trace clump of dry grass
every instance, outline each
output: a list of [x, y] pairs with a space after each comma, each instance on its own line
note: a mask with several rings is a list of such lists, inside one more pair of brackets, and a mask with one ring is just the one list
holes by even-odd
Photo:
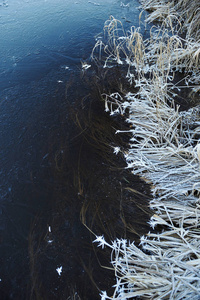
[[[170, 26], [174, 30], [173, 28], [179, 29], [186, 34], [186, 38], [193, 38], [198, 41], [200, 32], [200, 18], [199, 20], [200, 14], [199, 1], [197, 0], [192, 1], [188, 0], [174, 0], [170, 1], [166, 0], [140, 0], [143, 9], [151, 12], [149, 16], [146, 18], [146, 22], [151, 22], [158, 21], [162, 22], [166, 26]], [[175, 26], [180, 25], [177, 27]]]
[[[197, 229], [188, 231], [178, 226], [172, 225], [170, 218], [164, 219], [159, 216], [154, 215], [151, 222], [164, 226], [169, 229], [159, 234], [150, 233], [145, 237], [140, 238], [143, 251], [134, 245], [134, 243], [129, 243], [125, 240], [116, 240], [110, 245], [101, 240], [101, 245], [109, 246], [112, 250], [112, 262], [115, 272], [117, 280], [114, 293], [111, 298], [104, 293], [102, 299], [132, 299], [137, 296], [142, 296], [143, 298], [158, 299], [187, 299], [192, 296], [195, 299], [199, 299], [200, 291], [200, 273], [199, 269], [200, 257], [200, 251], [197, 239], [199, 232]], [[192, 257], [194, 259], [188, 259]]]
[[[159, 72], [159, 76], [167, 75], [169, 80], [169, 72], [171, 72], [171, 80], [173, 77], [173, 73], [178, 71], [190, 76], [185, 76], [184, 85], [194, 85], [194, 91], [199, 91], [200, 72], [199, 68], [200, 60], [200, 42], [199, 38], [200, 34], [199, 26], [200, 14], [197, 2], [193, 1], [197, 4], [189, 5], [189, 1], [179, 1], [176, 5], [174, 1], [170, 2], [162, 1], [155, 1], [142, 1], [144, 8], [153, 11], [149, 16], [146, 21], [151, 22], [156, 20], [160, 20], [162, 24], [153, 26], [148, 39], [144, 40], [140, 32], [140, 28], [131, 27], [129, 31], [125, 32], [121, 22], [117, 20], [112, 16], [106, 22], [104, 28], [106, 43], [99, 39], [95, 45], [92, 54], [93, 59], [96, 50], [98, 49], [100, 59], [103, 53], [105, 57], [104, 67], [111, 67], [114, 62], [121, 65], [127, 65], [128, 69], [127, 76], [132, 84], [135, 78], [135, 72], [137, 72], [137, 77], [141, 75], [143, 78], [146, 73], [149, 77], [154, 71]], [[190, 6], [189, 12], [187, 7]]]
[[[200, 145], [198, 140], [200, 129], [200, 105], [179, 113], [179, 107], [174, 104], [176, 93], [181, 87], [174, 83], [174, 77], [178, 71], [185, 75], [183, 82], [184, 87], [188, 86], [193, 92], [198, 92], [200, 85], [200, 70], [199, 65], [200, 43], [198, 39], [199, 35], [199, 14], [198, 1], [192, 1], [185, 0], [168, 2], [164, 0], [150, 0], [148, 1], [141, 1], [144, 9], [152, 11], [146, 21], [161, 21], [160, 25], [153, 27], [147, 40], [144, 41], [139, 29], [132, 27], [125, 33], [121, 23], [112, 17], [106, 22], [105, 27], [108, 42], [97, 41], [93, 53], [98, 49], [106, 54], [104, 67], [111, 67], [114, 62], [127, 67], [127, 79], [136, 89], [135, 93], [104, 95], [106, 111], [110, 111], [111, 115], [115, 113], [123, 114], [128, 112], [127, 121], [130, 125], [132, 136], [129, 149], [124, 153], [128, 168], [151, 184], [152, 193], [154, 197], [150, 204], [155, 213], [150, 222], [152, 228], [162, 228], [161, 233], [150, 233], [141, 238], [141, 249], [125, 240], [117, 240], [110, 244], [106, 243], [103, 237], [97, 237], [98, 245], [112, 247], [112, 262], [116, 276], [115, 292], [111, 298], [103, 291], [102, 299], [131, 299], [136, 296], [154, 299], [179, 299], [200, 298], [200, 228], [199, 224], [200, 216]], [[123, 134], [119, 130], [117, 134]]]
[[200, 258], [200, 229], [199, 225], [200, 213], [199, 191], [200, 185], [199, 158], [199, 144], [195, 137], [200, 121], [199, 115], [200, 109], [197, 107], [181, 113], [173, 106], [166, 103], [173, 99], [168, 96], [160, 78], [154, 77], [140, 84], [138, 92], [134, 94], [128, 93], [123, 101], [122, 96], [115, 94], [105, 97], [107, 107], [116, 112], [117, 106], [121, 113], [128, 109], [129, 113], [128, 121], [132, 126], [132, 136], [129, 150], [125, 155], [128, 166], [134, 174], [138, 174], [151, 184], [154, 197], [150, 204], [155, 213], [150, 222], [153, 228], [159, 225], [164, 229], [161, 233], [150, 233], [145, 237], [140, 238], [143, 250], [138, 249], [133, 243], [129, 244], [125, 241], [116, 241], [110, 246], [113, 250], [112, 262], [117, 278], [117, 285], [112, 299], [126, 299], [136, 296], [150, 297], [152, 299], [187, 299], [191, 296], [197, 299], [200, 295], [200, 274], [199, 270]]
[[200, 45], [200, 12], [199, 1], [181, 0], [178, 1], [176, 0], [169, 1], [165, 0], [151, 0], [147, 1], [141, 0], [142, 6], [144, 10], [148, 10], [151, 12], [147, 18], [146, 17], [146, 22], [161, 21], [161, 28], [169, 28], [173, 36], [174, 35], [180, 35], [185, 38], [182, 38], [182, 46], [176, 49], [176, 53], [178, 58], [179, 71], [180, 70], [184, 69], [191, 73], [190, 80], [193, 83], [197, 84], [199, 81], [199, 67], [200, 59], [199, 61]]

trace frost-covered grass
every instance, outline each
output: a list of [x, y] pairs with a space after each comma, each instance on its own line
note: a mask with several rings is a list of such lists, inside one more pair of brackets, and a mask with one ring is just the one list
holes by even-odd
[[[186, 38], [189, 39], [193, 38], [195, 42], [199, 40], [200, 32], [200, 12], [199, 1], [197, 0], [189, 1], [191, 0], [170, 0], [172, 1], [164, 0], [140, 0], [141, 3], [144, 10], [148, 10], [152, 13], [146, 18], [146, 22], [150, 22], [157, 21], [163, 22], [165, 25], [170, 26], [172, 30], [177, 30], [177, 27], [181, 31], [186, 31]], [[173, 25], [175, 20], [176, 26]]]
[[114, 63], [125, 66], [127, 70], [127, 79], [135, 89], [135, 93], [127, 91], [126, 95], [118, 93], [104, 95], [106, 112], [123, 114], [128, 113], [127, 122], [129, 123], [132, 136], [129, 149], [124, 154], [127, 162], [127, 166], [131, 171], [150, 183], [152, 191], [154, 197], [150, 204], [154, 214], [150, 221], [152, 228], [159, 228], [158, 232], [152, 232], [141, 238], [140, 248], [125, 240], [117, 240], [110, 244], [105, 241], [103, 237], [97, 237], [96, 241], [101, 246], [106, 246], [112, 249], [111, 261], [116, 274], [116, 282], [114, 294], [110, 297], [104, 291], [101, 295], [102, 299], [131, 299], [138, 295], [143, 298], [158, 299], [200, 299], [200, 197], [200, 105], [181, 112], [178, 106], [174, 104], [174, 100], [181, 86], [173, 82], [178, 71], [183, 77], [181, 85], [198, 94], [200, 83], [200, 74], [199, 61], [200, 47], [199, 34], [200, 14], [199, 1], [180, 0], [180, 1], [149, 0], [141, 1], [143, 8], [151, 12], [147, 18], [147, 22], [160, 21], [157, 25], [153, 26], [148, 39], [144, 40], [139, 28], [131, 27], [129, 31], [125, 32], [120, 22], [112, 16], [105, 24], [106, 43], [99, 39], [94, 47], [93, 56], [98, 48], [100, 58], [105, 56], [104, 67], [110, 67]]
[[[129, 151], [126, 155], [127, 167], [131, 169], [134, 174], [138, 174], [151, 184], [154, 197], [150, 204], [155, 213], [150, 221], [151, 227], [155, 228], [159, 225], [164, 229], [159, 233], [150, 233], [141, 238], [142, 251], [133, 244], [126, 241], [116, 241], [110, 246], [113, 250], [112, 263], [115, 270], [117, 281], [113, 298], [106, 299], [127, 299], [136, 296], [149, 297], [155, 299], [188, 299], [190, 296], [197, 300], [200, 296], [200, 230], [199, 226], [200, 216], [199, 190], [200, 184], [199, 161], [199, 143], [194, 137], [199, 124], [199, 107], [181, 113], [174, 107], [169, 106], [163, 98], [154, 99], [158, 95], [154, 90], [153, 82], [148, 88], [148, 94], [146, 88], [146, 83], [140, 87], [138, 93], [134, 94], [127, 93], [124, 103], [121, 98], [120, 109], [121, 113], [124, 109], [129, 109], [129, 116], [127, 120], [132, 126], [132, 137]], [[119, 94], [106, 98], [108, 108], [113, 98], [117, 97], [117, 103], [119, 103]], [[194, 129], [189, 129], [189, 125], [195, 125]], [[145, 91], [145, 97], [142, 96]]]

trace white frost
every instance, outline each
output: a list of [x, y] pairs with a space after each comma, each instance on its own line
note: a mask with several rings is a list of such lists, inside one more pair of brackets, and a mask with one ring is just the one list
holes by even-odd
[[60, 268], [59, 266], [56, 270], [59, 276], [61, 276], [62, 270], [62, 265]]
[[120, 152], [120, 147], [114, 147], [114, 153], [117, 154]]

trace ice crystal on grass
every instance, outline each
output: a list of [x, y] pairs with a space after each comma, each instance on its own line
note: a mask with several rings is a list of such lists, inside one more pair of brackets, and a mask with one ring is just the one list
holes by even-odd
[[59, 276], [61, 276], [62, 270], [62, 265], [60, 268], [59, 266], [56, 270]]
[[101, 300], [111, 299], [110, 296], [109, 298], [106, 291], [102, 291], [100, 295], [101, 296]]
[[102, 250], [105, 246], [109, 246], [110, 248], [110, 246], [105, 240], [105, 239], [103, 235], [101, 236], [96, 236], [96, 238], [93, 242], [93, 243], [96, 242], [98, 243], [98, 247], [102, 247]]
[[114, 147], [114, 153], [117, 154], [120, 152], [120, 147]]

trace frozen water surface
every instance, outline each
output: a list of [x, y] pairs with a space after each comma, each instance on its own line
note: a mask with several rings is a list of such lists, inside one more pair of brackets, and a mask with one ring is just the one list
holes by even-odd
[[[131, 20], [132, 25], [138, 26], [138, 1], [98, 0], [93, 1], [79, 0], [10, 0], [0, 1], [0, 148], [0, 266], [0, 299], [37, 299], [37, 286], [41, 286], [43, 280], [46, 284], [39, 292], [45, 299], [66, 299], [70, 284], [72, 292], [76, 293], [76, 288], [84, 278], [88, 266], [80, 268], [80, 263], [73, 263], [80, 258], [74, 254], [70, 247], [74, 247], [74, 238], [77, 237], [76, 245], [84, 249], [84, 243], [78, 243], [84, 240], [88, 230], [78, 225], [71, 229], [67, 218], [63, 219], [63, 226], [60, 230], [65, 238], [62, 246], [55, 235], [56, 229], [48, 223], [53, 213], [52, 204], [60, 199], [56, 191], [64, 189], [52, 170], [55, 163], [55, 157], [60, 159], [65, 153], [60, 142], [73, 135], [69, 124], [64, 122], [69, 118], [66, 109], [66, 86], [70, 85], [71, 77], [75, 83], [75, 90], [71, 89], [69, 101], [73, 101], [73, 94], [79, 94], [81, 99], [85, 94], [84, 89], [79, 82], [81, 73], [81, 61], [88, 61], [95, 41], [95, 36], [102, 31], [104, 23], [111, 14], [122, 20]], [[70, 207], [65, 208], [67, 216], [73, 217], [74, 223], [78, 222], [80, 212], [75, 205], [74, 211], [70, 211]], [[82, 298], [94, 300], [99, 291], [89, 296], [87, 289], [82, 289]], [[68, 269], [62, 264], [68, 255], [69, 261]], [[44, 247], [50, 247], [47, 252], [44, 256]], [[39, 246], [39, 240], [43, 247], [42, 254]], [[55, 255], [58, 245], [61, 250]], [[90, 287], [89, 276], [86, 281]], [[42, 274], [46, 271], [42, 278], [37, 274]], [[38, 223], [41, 227], [38, 233]], [[38, 262], [38, 256], [43, 258]]]

